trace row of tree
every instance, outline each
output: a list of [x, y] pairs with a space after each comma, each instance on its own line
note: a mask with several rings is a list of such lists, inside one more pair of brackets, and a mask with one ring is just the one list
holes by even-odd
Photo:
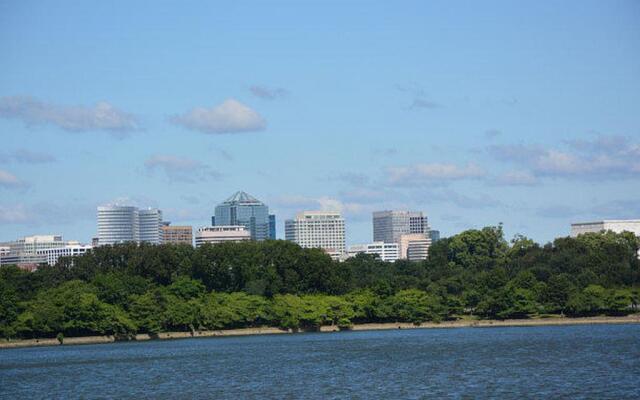
[[295, 329], [308, 329], [327, 324], [346, 327], [354, 323], [403, 321], [408, 322], [439, 321], [468, 315], [483, 318], [525, 318], [546, 314], [577, 316], [604, 314], [618, 315], [636, 311], [639, 301], [640, 265], [637, 256], [639, 242], [635, 235], [608, 233], [582, 235], [577, 238], [559, 238], [543, 247], [524, 237], [516, 237], [509, 243], [504, 239], [501, 227], [489, 227], [481, 230], [470, 230], [433, 244], [427, 261], [386, 263], [370, 255], [360, 255], [342, 263], [334, 262], [320, 250], [302, 248], [292, 243], [281, 241], [228, 243], [194, 249], [189, 246], [162, 245], [158, 246], [128, 244], [100, 247], [78, 258], [61, 258], [56, 266], [41, 268], [32, 273], [5, 266], [0, 269], [0, 335], [4, 337], [50, 337], [61, 333], [68, 336], [103, 334], [128, 335], [139, 332], [181, 331], [248, 327], [269, 325]]

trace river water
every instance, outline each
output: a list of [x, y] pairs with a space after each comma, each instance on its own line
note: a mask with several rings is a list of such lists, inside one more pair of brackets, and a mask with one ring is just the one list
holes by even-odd
[[495, 398], [608, 398], [613, 399], [640, 398], [640, 325], [596, 325], [592, 326], [432, 329], [350, 332], [193, 339], [162, 341], [0, 350], [0, 397], [9, 399], [92, 398], [161, 398], [304, 399]]

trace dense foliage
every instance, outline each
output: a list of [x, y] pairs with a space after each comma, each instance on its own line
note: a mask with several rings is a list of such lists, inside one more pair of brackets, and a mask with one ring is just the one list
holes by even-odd
[[470, 230], [433, 244], [427, 261], [386, 263], [372, 256], [363, 254], [341, 263], [334, 262], [320, 250], [301, 248], [293, 243], [278, 241], [227, 243], [195, 249], [189, 246], [129, 244], [99, 247], [81, 257], [63, 258], [54, 267], [43, 267], [32, 273], [10, 266], [0, 267], [0, 336], [24, 338], [108, 334], [123, 336], [139, 333], [235, 328], [270, 325], [294, 329], [312, 329], [322, 325], [349, 326], [354, 323], [373, 322], [407, 322], [438, 321], [470, 316], [481, 318], [526, 318], [548, 314], [564, 314], [569, 316], [618, 315], [636, 311], [640, 297], [640, 264], [637, 256], [639, 241], [633, 234], [588, 234], [575, 238], [559, 238], [543, 247], [520, 235], [507, 243], [499, 226]]

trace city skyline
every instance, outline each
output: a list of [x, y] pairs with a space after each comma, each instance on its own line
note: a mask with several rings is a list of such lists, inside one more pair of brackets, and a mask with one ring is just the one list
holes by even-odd
[[277, 217], [277, 238], [284, 239], [284, 222], [301, 210], [338, 210], [345, 217], [347, 244], [371, 242], [370, 212], [388, 209], [422, 210], [443, 236], [502, 222], [508, 239], [518, 232], [543, 243], [568, 234], [571, 221], [638, 218], [640, 211], [640, 115], [636, 109], [640, 102], [638, 2], [622, 1], [612, 8], [595, 1], [557, 4], [464, 4], [408, 2], [327, 3], [303, 6], [294, 3], [240, 4], [222, 8], [203, 2], [177, 5], [159, 4], [152, 9], [129, 3], [83, 4], [44, 1], [34, 8], [27, 3], [0, 5], [0, 51], [8, 61], [0, 69], [0, 240], [55, 231], [87, 243], [95, 234], [95, 207], [115, 200], [163, 209], [164, 219], [196, 227], [207, 226], [213, 207], [240, 188], [257, 195]]
[[[101, 214], [105, 209], [114, 209], [127, 212], [135, 212], [136, 217], [145, 213], [149, 216], [153, 216], [153, 220], [148, 221], [158, 226], [158, 232], [153, 237], [139, 233], [139, 239], [135, 239], [134, 232], [141, 231], [136, 227], [131, 226], [132, 231], [126, 235], [131, 235], [131, 239], [123, 239], [115, 241], [118, 243], [124, 243], [128, 241], [137, 242], [146, 242], [154, 244], [159, 244], [164, 243], [161, 232], [165, 228], [187, 229], [191, 230], [205, 229], [219, 227], [243, 227], [250, 233], [250, 225], [239, 223], [235, 224], [216, 224], [215, 216], [210, 217], [210, 222], [193, 225], [172, 225], [172, 221], [167, 221], [163, 219], [161, 209], [149, 207], [142, 207], [135, 205], [130, 201], [124, 201], [121, 199], [96, 207], [97, 213], [97, 221], [95, 234], [88, 238], [72, 242], [77, 243], [88, 244], [92, 242], [97, 243], [99, 238]], [[441, 239], [441, 232], [437, 229], [432, 229], [428, 222], [428, 216], [424, 215], [422, 211], [400, 210], [376, 210], [371, 212], [371, 216], [370, 235], [373, 239], [368, 241], [369, 244], [380, 243], [388, 244], [397, 242], [398, 240], [391, 239], [383, 240], [383, 236], [387, 236], [391, 234], [391, 225], [385, 228], [388, 232], [381, 236], [376, 227], [377, 221], [383, 216], [390, 216], [402, 215], [403, 220], [402, 224], [407, 224], [406, 233], [410, 236], [421, 231], [430, 240], [436, 241]], [[559, 235], [554, 238], [576, 236], [575, 226], [593, 226], [611, 223], [615, 223], [626, 224], [631, 223], [629, 231], [637, 234], [637, 226], [640, 222], [640, 219], [632, 219], [604, 220], [600, 219], [599, 221], [573, 220], [570, 222], [569, 229], [570, 233], [566, 235]], [[285, 233], [287, 221], [291, 221], [305, 214], [334, 214], [341, 215], [340, 211], [336, 209], [331, 210], [297, 210], [292, 218], [288, 218], [282, 222], [284, 226], [275, 239], [280, 240], [288, 240]], [[49, 236], [53, 235], [62, 236], [61, 231], [54, 229], [47, 231], [37, 231], [24, 235], [19, 235], [18, 239], [26, 237], [43, 236]], [[347, 225], [345, 222], [345, 246], [349, 246], [353, 245], [357, 247], [363, 244], [349, 239]], [[272, 229], [271, 220], [276, 218], [275, 214], [267, 214], [269, 218], [269, 231]], [[10, 242], [15, 239], [0, 238], [0, 243], [5, 242]], [[247, 195], [245, 191], [237, 191], [232, 197], [242, 194]], [[451, 234], [451, 236], [455, 235], [467, 230], [476, 228], [468, 228]], [[265, 204], [254, 198], [249, 195], [253, 200], [268, 208]], [[215, 208], [229, 203], [229, 199], [219, 204]], [[609, 229], [617, 232], [623, 231], [617, 227]], [[587, 229], [585, 231], [599, 231], [592, 229]], [[263, 239], [255, 239], [250, 237], [250, 240], [265, 240]], [[502, 223], [498, 223], [502, 228], [504, 228]], [[171, 236], [177, 233], [170, 233]], [[420, 222], [415, 222], [417, 218]], [[393, 231], [397, 230], [397, 226]]]

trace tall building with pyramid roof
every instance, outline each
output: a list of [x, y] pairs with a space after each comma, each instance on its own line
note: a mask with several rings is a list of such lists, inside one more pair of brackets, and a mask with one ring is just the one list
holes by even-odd
[[240, 225], [244, 226], [250, 231], [252, 240], [256, 240], [275, 239], [275, 216], [270, 217], [268, 206], [259, 200], [244, 191], [238, 191], [224, 201], [215, 208], [215, 216], [212, 220], [214, 226], [236, 225]]

